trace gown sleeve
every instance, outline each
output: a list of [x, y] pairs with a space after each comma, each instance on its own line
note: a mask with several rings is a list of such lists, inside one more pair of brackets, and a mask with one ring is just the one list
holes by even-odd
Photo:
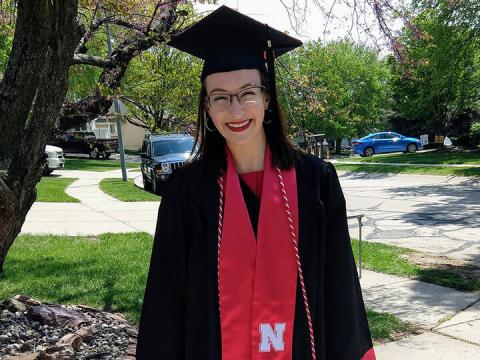
[[346, 204], [336, 171], [332, 164], [328, 164], [326, 178], [324, 185], [327, 223], [326, 246], [325, 294], [326, 348], [326, 359], [349, 360], [375, 360], [373, 347], [354, 258], [349, 235], [346, 214]]
[[184, 358], [185, 322], [186, 272], [186, 249], [187, 229], [186, 218], [187, 200], [185, 181], [178, 170], [169, 180], [159, 210], [149, 270], [140, 321], [136, 353], [136, 360], [150, 359], [160, 359], [179, 360]]

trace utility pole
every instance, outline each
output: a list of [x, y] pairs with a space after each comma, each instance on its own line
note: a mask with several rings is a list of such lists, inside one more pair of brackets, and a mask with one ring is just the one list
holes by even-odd
[[[122, 172], [122, 177], [123, 181], [127, 181], [127, 173], [125, 160], [125, 156], [123, 142], [122, 130], [121, 125], [120, 107], [117, 97], [114, 100], [114, 105], [116, 116], [116, 123], [118, 139], [120, 159]], [[108, 53], [110, 57], [112, 52], [111, 38], [111, 34], [109, 24], [110, 23], [106, 22], [106, 27], [108, 46]]]

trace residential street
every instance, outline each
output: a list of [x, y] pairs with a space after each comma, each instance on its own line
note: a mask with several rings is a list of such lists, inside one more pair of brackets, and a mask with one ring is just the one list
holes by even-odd
[[[433, 254], [480, 262], [480, 179], [476, 178], [403, 174], [380, 174], [340, 173], [340, 180], [346, 197], [349, 214], [365, 214], [363, 239], [405, 247]], [[355, 219], [349, 223], [352, 237], [358, 237], [358, 226]]]
[[[364, 214], [363, 240], [381, 242], [418, 250], [429, 253], [480, 262], [480, 184], [480, 179], [463, 177], [391, 174], [372, 174], [346, 173], [338, 172], [346, 198], [349, 215]], [[154, 234], [158, 205], [154, 202], [121, 202], [101, 192], [97, 185], [102, 178], [122, 177], [119, 170], [105, 172], [57, 171], [57, 175], [80, 178], [66, 189], [68, 194], [81, 200], [81, 204], [69, 203], [35, 203], [28, 215], [22, 231], [32, 233], [44, 233], [78, 235], [98, 234], [104, 232], [125, 232], [144, 231]], [[350, 220], [350, 236], [358, 238], [358, 224], [356, 220]], [[139, 177], [141, 173], [129, 171], [129, 178]], [[140, 177], [136, 182], [141, 185]]]

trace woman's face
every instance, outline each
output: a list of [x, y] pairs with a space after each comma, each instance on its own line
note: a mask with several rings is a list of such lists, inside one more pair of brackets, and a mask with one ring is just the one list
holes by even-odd
[[[205, 108], [212, 119], [216, 128], [222, 135], [230, 146], [241, 145], [249, 145], [253, 146], [263, 143], [264, 135], [263, 123], [265, 111], [268, 107], [268, 103], [269, 99], [267, 94], [259, 88], [262, 84], [259, 71], [254, 69], [245, 69], [227, 72], [215, 73], [206, 77], [205, 82], [207, 97], [205, 101]], [[238, 93], [238, 96], [230, 96]]]

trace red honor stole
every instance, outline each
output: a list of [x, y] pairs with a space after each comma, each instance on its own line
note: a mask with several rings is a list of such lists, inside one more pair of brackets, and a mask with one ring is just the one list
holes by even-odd
[[[291, 232], [277, 171], [272, 165], [270, 151], [267, 145], [265, 155], [263, 185], [257, 235], [256, 240], [251, 224], [232, 157], [228, 148], [223, 223], [219, 248], [219, 279], [220, 313], [222, 348], [222, 360], [292, 360], [293, 329], [297, 281], [297, 267]], [[296, 238], [298, 238], [298, 207], [295, 168], [281, 172], [290, 207]]]

